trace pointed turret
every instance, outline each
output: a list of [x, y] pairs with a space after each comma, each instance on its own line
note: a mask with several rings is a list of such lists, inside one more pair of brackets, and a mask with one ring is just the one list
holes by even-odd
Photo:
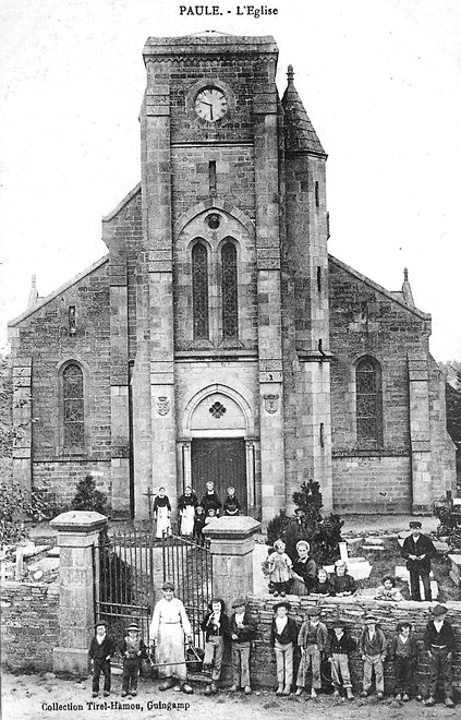
[[320, 155], [326, 156], [325, 151], [308, 116], [293, 82], [294, 75], [293, 66], [289, 64], [287, 74], [288, 84], [282, 99], [282, 106], [284, 111], [287, 151], [303, 151]]
[[30, 310], [34, 308], [39, 298], [36, 286], [36, 275], [34, 274], [31, 278], [31, 287], [28, 299], [27, 310]]
[[402, 293], [404, 302], [411, 307], [415, 307], [411, 286], [408, 277], [408, 269], [404, 267], [404, 280], [402, 286]]

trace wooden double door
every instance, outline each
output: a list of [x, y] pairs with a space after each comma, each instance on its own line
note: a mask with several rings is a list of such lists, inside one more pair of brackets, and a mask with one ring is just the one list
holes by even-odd
[[197, 438], [192, 440], [192, 486], [200, 501], [206, 491], [206, 484], [209, 480], [214, 482], [216, 491], [222, 503], [224, 503], [228, 486], [233, 486], [241, 507], [241, 514], [247, 514], [247, 488], [245, 443], [244, 438]]

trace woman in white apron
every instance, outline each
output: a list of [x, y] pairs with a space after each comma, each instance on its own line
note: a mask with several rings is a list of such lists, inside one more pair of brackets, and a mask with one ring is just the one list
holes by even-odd
[[159, 690], [163, 691], [175, 686], [187, 694], [193, 693], [193, 688], [186, 682], [185, 643], [192, 643], [192, 629], [182, 601], [174, 597], [174, 585], [168, 581], [163, 584], [163, 598], [156, 603], [150, 628], [150, 636], [155, 648], [156, 661], [159, 666], [159, 675], [165, 679], [159, 687]]
[[186, 486], [183, 496], [182, 494], [178, 501], [178, 512], [180, 520], [180, 534], [186, 536], [192, 536], [194, 531], [195, 513], [195, 509], [198, 504], [197, 496], [192, 491], [191, 486]]
[[160, 487], [158, 492], [158, 496], [155, 498], [153, 510], [155, 521], [156, 519], [156, 538], [161, 538], [165, 535], [171, 535], [171, 525], [170, 521], [171, 511], [171, 507], [170, 502], [164, 487]]

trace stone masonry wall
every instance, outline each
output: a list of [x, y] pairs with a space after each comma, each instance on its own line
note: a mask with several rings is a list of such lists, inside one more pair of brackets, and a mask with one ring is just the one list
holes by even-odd
[[[411, 454], [409, 412], [408, 353], [416, 350], [427, 353], [431, 317], [396, 300], [373, 283], [335, 259], [330, 257], [329, 271], [330, 305], [330, 348], [334, 356], [331, 366], [331, 397], [334, 503], [338, 509], [351, 512], [377, 512], [389, 512], [411, 508]], [[369, 355], [376, 359], [381, 369], [383, 420], [382, 433], [383, 445], [378, 451], [361, 448], [357, 445], [355, 414], [355, 363], [365, 355]]]
[[[27, 316], [14, 330], [15, 336], [12, 341], [14, 359], [32, 358], [32, 402], [34, 422], [32, 428], [32, 462], [38, 485], [58, 497], [64, 492], [63, 500], [74, 494], [76, 483], [82, 475], [110, 459], [111, 427], [109, 374], [110, 367], [109, 302], [108, 262], [103, 259], [52, 299]], [[62, 390], [62, 369], [68, 361], [76, 361], [82, 369], [84, 377], [85, 443], [83, 448], [66, 448], [63, 441]], [[75, 333], [69, 333], [69, 309], [75, 307]], [[106, 480], [104, 491], [110, 488]]]
[[[322, 609], [322, 621], [330, 628], [332, 620], [339, 617], [347, 623], [354, 639], [358, 642], [363, 628], [364, 613], [371, 612], [377, 616], [380, 626], [389, 642], [395, 633], [396, 624], [403, 619], [411, 621], [419, 647], [419, 658], [416, 681], [424, 695], [428, 680], [428, 660], [422, 640], [425, 627], [430, 617], [427, 605], [415, 602], [385, 603], [358, 597], [354, 599], [328, 598], [317, 603], [315, 599], [305, 599], [291, 600], [292, 609], [290, 615], [301, 625], [307, 608], [318, 604]], [[249, 607], [257, 622], [257, 632], [251, 659], [252, 680], [255, 686], [276, 686], [276, 670], [274, 653], [269, 643], [271, 622], [274, 615], [273, 608], [277, 601], [270, 599], [249, 599]], [[461, 690], [461, 603], [457, 602], [444, 603], [448, 609], [447, 621], [453, 626], [457, 645], [453, 663], [454, 686]], [[352, 654], [350, 662], [353, 687], [357, 691], [362, 690], [363, 663], [357, 650]], [[394, 685], [392, 662], [385, 662], [385, 693], [392, 693]]]
[[1, 589], [2, 625], [2, 665], [9, 669], [16, 671], [52, 671], [52, 654], [53, 648], [59, 646], [59, 630], [58, 621], [59, 599], [59, 588], [57, 584], [4, 582]]

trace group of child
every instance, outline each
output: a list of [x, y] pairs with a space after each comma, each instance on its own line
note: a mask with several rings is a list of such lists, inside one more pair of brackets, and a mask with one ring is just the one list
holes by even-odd
[[[289, 696], [293, 689], [295, 648], [299, 648], [300, 657], [296, 678], [296, 696], [303, 694], [310, 674], [310, 697], [315, 698], [322, 685], [322, 663], [325, 659], [329, 664], [334, 697], [339, 697], [342, 688], [348, 700], [354, 700], [349, 662], [350, 656], [357, 648], [357, 643], [351, 635], [346, 622], [339, 618], [332, 621], [329, 630], [321, 618], [322, 611], [318, 606], [308, 608], [301, 628], [289, 614], [292, 605], [286, 599], [275, 604], [269, 642], [275, 653], [278, 696]], [[232, 693], [242, 688], [247, 695], [252, 693], [250, 670], [250, 653], [256, 630], [256, 623], [247, 608], [243, 597], [233, 601], [231, 618], [226, 615], [223, 600], [215, 598], [211, 601], [201, 626], [205, 639], [204, 671], [212, 675], [204, 695], [217, 694], [220, 680], [225, 643], [231, 641]], [[387, 657], [392, 661], [395, 679], [395, 699], [405, 702], [413, 696], [418, 700], [423, 699], [415, 684], [415, 675], [418, 662], [418, 646], [409, 621], [398, 622], [395, 635], [389, 643], [374, 614], [366, 614], [358, 648], [363, 664], [363, 699], [369, 695], [374, 678], [377, 700], [384, 698], [384, 663]], [[157, 603], [151, 630], [159, 641], [161, 665], [182, 665], [182, 675], [174, 668], [159, 689], [164, 690], [175, 685], [173, 673], [182, 680], [180, 689], [192, 693], [192, 689], [186, 682], [186, 667], [184, 661], [183, 633], [191, 640], [191, 628], [181, 601], [173, 597], [173, 586], [167, 582], [164, 587], [164, 598]], [[447, 609], [438, 603], [431, 610], [432, 617], [426, 625], [424, 643], [429, 659], [429, 694], [425, 705], [434, 706], [438, 681], [443, 680], [446, 707], [453, 707], [452, 660], [455, 644], [453, 629], [445, 618]], [[146, 645], [140, 636], [138, 626], [132, 622], [119, 649], [123, 658], [122, 696], [135, 696], [142, 658], [148, 658]], [[96, 633], [90, 645], [89, 656], [94, 663], [92, 689], [94, 698], [99, 694], [100, 674], [104, 675], [104, 696], [109, 696], [111, 688], [110, 658], [115, 654], [115, 645], [107, 633], [107, 623], [102, 620], [96, 623]], [[170, 610], [183, 618], [177, 641], [179, 663], [175, 655], [170, 627], [172, 623]], [[162, 627], [169, 632], [162, 640]], [[162, 642], [166, 661], [162, 658]]]
[[333, 573], [329, 575], [324, 567], [317, 568], [315, 561], [309, 554], [310, 547], [307, 541], [301, 540], [295, 545], [298, 556], [294, 563], [286, 552], [286, 545], [283, 540], [279, 539], [274, 542], [273, 549], [267, 559], [267, 568], [269, 583], [269, 592], [275, 597], [279, 596], [284, 597], [290, 592], [299, 596], [310, 595], [326, 595], [338, 597], [352, 595], [358, 590], [354, 579], [347, 571], [347, 563], [343, 560], [336, 561]]
[[[226, 516], [238, 516], [242, 507], [235, 493], [235, 488], [231, 486], [227, 488], [227, 493], [224, 503], [222, 503], [215, 489], [213, 481], [208, 481], [206, 485], [206, 492], [200, 502], [190, 486], [186, 487], [183, 494], [178, 498], [178, 520], [180, 535], [192, 537], [199, 541], [203, 539], [203, 529], [213, 518], [218, 516], [222, 513]], [[153, 505], [153, 515], [156, 522], [156, 537], [161, 538], [171, 535], [171, 504], [164, 487], [160, 487]]]
[[[321, 610], [317, 607], [309, 608], [299, 631], [295, 622], [288, 614], [291, 608], [289, 601], [283, 600], [274, 605], [274, 617], [271, 628], [271, 644], [274, 649], [277, 669], [277, 695], [290, 695], [292, 690], [294, 650], [299, 646], [300, 658], [296, 681], [296, 695], [301, 695], [306, 685], [307, 674], [311, 675], [310, 697], [315, 698], [322, 684], [321, 673], [321, 661], [325, 659], [329, 662], [334, 696], [338, 697], [342, 687], [348, 700], [354, 700], [349, 664], [349, 656], [357, 648], [357, 644], [350, 634], [347, 624], [339, 618], [332, 621], [330, 629], [320, 620]], [[363, 663], [363, 686], [361, 697], [369, 696], [374, 676], [377, 697], [380, 701], [384, 696], [384, 662], [387, 656], [393, 663], [395, 682], [395, 698], [406, 702], [413, 696], [418, 700], [423, 699], [415, 685], [415, 674], [418, 661], [418, 648], [410, 622], [403, 620], [397, 624], [396, 633], [389, 644], [374, 615], [366, 614], [358, 646]], [[447, 609], [438, 603], [431, 609], [432, 617], [427, 624], [424, 636], [424, 643], [429, 659], [429, 695], [426, 701], [427, 706], [434, 706], [438, 681], [443, 680], [446, 707], [453, 707], [452, 671], [451, 666], [455, 641], [452, 627], [445, 619]]]

